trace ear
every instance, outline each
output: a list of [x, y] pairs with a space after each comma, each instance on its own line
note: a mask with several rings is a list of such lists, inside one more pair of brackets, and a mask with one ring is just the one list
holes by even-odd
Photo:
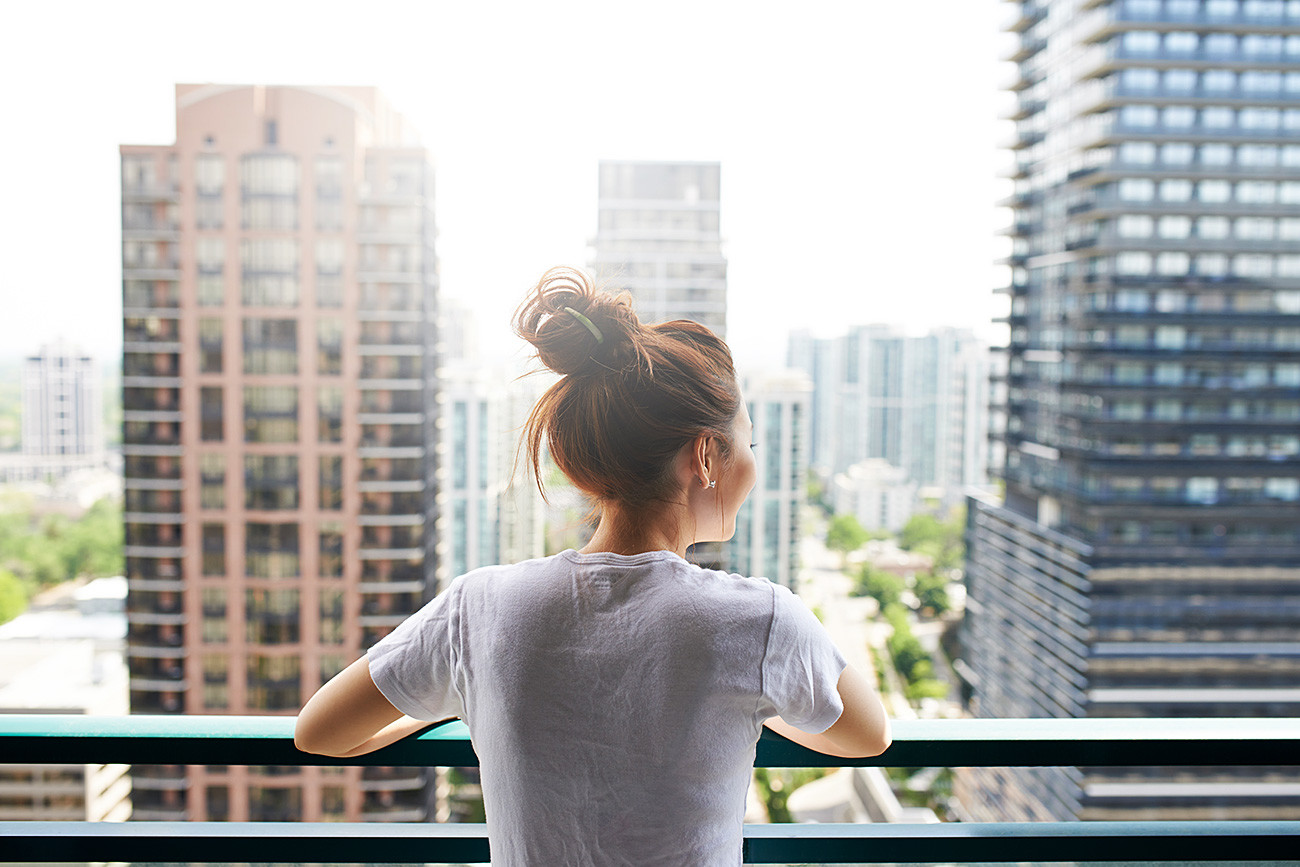
[[700, 436], [690, 443], [690, 469], [694, 485], [702, 487], [705, 482], [712, 479], [717, 466], [712, 438], [708, 436]]

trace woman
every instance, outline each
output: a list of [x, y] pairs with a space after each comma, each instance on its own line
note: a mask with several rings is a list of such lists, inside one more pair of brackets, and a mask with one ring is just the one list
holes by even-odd
[[642, 326], [627, 299], [599, 293], [579, 271], [556, 268], [545, 275], [516, 314], [515, 329], [562, 378], [541, 397], [524, 430], [524, 445], [536, 473], [543, 438], [556, 465], [599, 505], [599, 524], [589, 545], [538, 560], [477, 570], [453, 580], [446, 590], [317, 692], [298, 717], [295, 742], [304, 751], [347, 758], [377, 749], [440, 720], [460, 716], [468, 725], [480, 762], [493, 863], [513, 865], [739, 864], [743, 815], [757, 738], [763, 725], [801, 744], [837, 756], [877, 755], [891, 743], [883, 707], [863, 676], [846, 663], [814, 616], [789, 591], [771, 582], [701, 569], [682, 559], [690, 543], [730, 539], [739, 508], [757, 480], [749, 418], [726, 345], [703, 325], [684, 321]]

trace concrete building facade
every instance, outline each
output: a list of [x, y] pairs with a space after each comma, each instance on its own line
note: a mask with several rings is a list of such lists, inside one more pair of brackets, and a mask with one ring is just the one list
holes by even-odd
[[[403, 119], [371, 88], [177, 85], [175, 144], [121, 147], [124, 329], [124, 430], [128, 643], [131, 712], [293, 714], [314, 690], [434, 594], [437, 454], [436, 272], [431, 165]], [[418, 769], [191, 767], [134, 768], [135, 816], [142, 819], [423, 819], [430, 813], [425, 775]]]
[[[966, 652], [973, 709], [981, 716], [1300, 716], [1300, 317], [1300, 180], [1300, 6], [1268, 0], [1037, 0], [1014, 4], [1017, 64], [1010, 270], [1007, 365], [999, 387], [1005, 500], [970, 504]], [[1269, 819], [1293, 816], [1300, 807], [1300, 777], [1278, 768], [1099, 769], [1002, 773], [965, 787], [961, 800], [969, 816], [1107, 819]]]

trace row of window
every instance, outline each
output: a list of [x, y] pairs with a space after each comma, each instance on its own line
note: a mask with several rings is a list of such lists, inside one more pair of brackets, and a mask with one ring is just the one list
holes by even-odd
[[[245, 318], [242, 322], [242, 366], [244, 374], [298, 374], [298, 321], [294, 319], [275, 319]], [[317, 373], [321, 375], [339, 375], [342, 371], [343, 322], [335, 318], [322, 318], [315, 322], [317, 341]], [[224, 320], [205, 317], [199, 321], [200, 353], [200, 373], [222, 373], [224, 366]]]
[[[1232, 255], [1213, 253], [1191, 254], [1179, 251], [1168, 251], [1154, 254], [1144, 251], [1123, 251], [1114, 257], [1113, 274], [1122, 277], [1177, 277], [1194, 276], [1211, 279], [1233, 277], [1247, 279], [1300, 279], [1300, 254], [1242, 254]], [[1107, 260], [1100, 260], [1094, 273], [1103, 274], [1108, 273]]]
[[1185, 166], [1196, 165], [1215, 168], [1235, 166], [1243, 168], [1300, 168], [1300, 145], [1244, 144], [1235, 145], [1219, 142], [1196, 145], [1186, 142], [1168, 142], [1160, 145], [1150, 142], [1131, 141], [1120, 144], [1116, 151], [1118, 162], [1128, 165], [1148, 166], [1159, 163], [1165, 166]]
[[1222, 69], [1199, 70], [1180, 68], [1160, 70], [1148, 68], [1129, 68], [1120, 71], [1115, 79], [1123, 92], [1157, 95], [1187, 95], [1191, 94], [1256, 96], [1269, 98], [1300, 93], [1300, 72], [1286, 72], [1271, 70], [1254, 70], [1239, 72]]
[[1106, 541], [1122, 544], [1158, 544], [1224, 545], [1293, 544], [1300, 540], [1300, 528], [1288, 525], [1280, 526], [1275, 525], [1263, 526], [1254, 523], [1240, 524], [1211, 524], [1195, 523], [1184, 525], [1169, 521], [1140, 521], [1127, 520], [1107, 523], [1103, 531]]
[[1079, 409], [1106, 418], [1125, 421], [1161, 421], [1170, 422], [1193, 421], [1266, 421], [1285, 422], [1300, 421], [1300, 402], [1283, 400], [1277, 401], [1255, 400], [1183, 400], [1176, 398], [1104, 400], [1100, 408], [1095, 407], [1096, 398], [1077, 396], [1071, 402]]
[[[1247, 389], [1274, 387], [1287, 388], [1300, 387], [1300, 363], [1288, 362], [1273, 364], [1236, 364], [1211, 366], [1166, 362], [1151, 364], [1133, 361], [1112, 364], [1090, 363], [1079, 365], [1077, 372], [1067, 366], [1065, 377], [1076, 382], [1123, 385], [1151, 385], [1175, 387], [1186, 386], [1210, 388]], [[1178, 334], [1170, 342], [1184, 338]]]
[[[1148, 178], [1122, 178], [1114, 186], [1115, 194], [1120, 201], [1131, 202], [1159, 201], [1166, 202], [1184, 202], [1195, 201], [1208, 204], [1234, 203], [1248, 205], [1300, 204], [1300, 181], [1241, 180], [1236, 182], [1220, 179], [1208, 179], [1197, 181], [1181, 178], [1168, 178], [1158, 181]], [[1110, 185], [1101, 187], [1101, 198], [1107, 197]]]
[[1124, 18], [1140, 18], [1180, 20], [1204, 18], [1210, 21], [1224, 23], [1239, 19], [1247, 21], [1274, 21], [1287, 17], [1300, 21], [1300, 0], [1123, 0], [1117, 7]]
[[1130, 30], [1119, 36], [1118, 44], [1123, 56], [1158, 56], [1162, 58], [1199, 57], [1223, 60], [1239, 58], [1261, 60], [1281, 58], [1300, 58], [1300, 36], [1259, 33], [1236, 34], [1229, 32], [1215, 32]]
[[[1179, 325], [1162, 325], [1153, 327], [1138, 324], [1084, 330], [1078, 334], [1078, 340], [1085, 344], [1103, 345], [1119, 347], [1150, 347], [1167, 350], [1177, 350], [1213, 347], [1228, 348], [1270, 348], [1288, 350], [1300, 349], [1300, 328], [1237, 327], [1233, 328], [1210, 326], [1190, 328]], [[1290, 371], [1290, 364], [1279, 364], [1276, 369]]]
[[1205, 216], [1194, 218], [1183, 215], [1166, 215], [1158, 218], [1143, 214], [1128, 214], [1119, 216], [1113, 221], [1119, 238], [1132, 239], [1158, 238], [1168, 240], [1181, 240], [1194, 238], [1198, 240], [1214, 240], [1269, 241], [1275, 240], [1300, 241], [1300, 218], [1240, 217], [1235, 219], [1219, 216]]
[[[1233, 291], [1212, 289], [1197, 291], [1169, 288], [1154, 290], [1124, 288], [1111, 292], [1099, 292], [1077, 298], [1083, 309], [1108, 312], [1211, 313], [1278, 313], [1290, 315], [1300, 314], [1300, 290], [1241, 289]], [[1024, 306], [1020, 303], [1028, 299], [1017, 298], [1013, 303], [1013, 313]]]
[[1112, 476], [1105, 478], [1085, 478], [1083, 487], [1086, 493], [1112, 495], [1116, 497], [1160, 501], [1177, 501], [1204, 504], [1212, 504], [1225, 501], [1237, 502], [1267, 500], [1293, 502], [1300, 500], [1300, 480], [1293, 476], [1263, 477], [1181, 477]]
[[1186, 441], [1175, 439], [1148, 440], [1122, 437], [1093, 446], [1110, 455], [1133, 457], [1176, 457], [1180, 456], [1250, 458], [1280, 460], [1300, 455], [1300, 436], [1288, 434], [1266, 436], [1237, 434], [1222, 436], [1211, 433], [1193, 433]]
[[1177, 105], [1160, 108], [1152, 105], [1125, 105], [1112, 114], [1102, 115], [1099, 122], [1103, 124], [1113, 115], [1121, 128], [1135, 131], [1150, 130], [1169, 131], [1199, 129], [1204, 131], [1225, 132], [1239, 131], [1266, 134], [1280, 131], [1290, 135], [1300, 133], [1300, 109], [1293, 108], [1208, 106], [1200, 107]]

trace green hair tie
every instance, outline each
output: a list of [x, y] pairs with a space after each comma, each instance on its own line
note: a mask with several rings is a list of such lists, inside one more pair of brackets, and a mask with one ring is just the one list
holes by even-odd
[[586, 316], [570, 307], [565, 306], [563, 310], [569, 313], [586, 327], [596, 339], [598, 345], [604, 343], [604, 338], [602, 333], [598, 327]]

